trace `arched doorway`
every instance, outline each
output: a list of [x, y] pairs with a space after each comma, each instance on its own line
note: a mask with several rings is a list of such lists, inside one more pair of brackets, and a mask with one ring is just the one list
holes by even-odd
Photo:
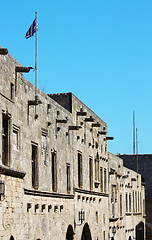
[[111, 240], [114, 240], [114, 237], [112, 237]]
[[144, 224], [145, 223], [141, 222], [136, 226], [136, 240], [144, 240]]
[[74, 234], [72, 225], [69, 225], [67, 231], [66, 236], [66, 240], [73, 240], [73, 236]]
[[11, 234], [10, 240], [14, 240], [14, 238]]
[[128, 240], [132, 240], [131, 236], [130, 235]]
[[92, 240], [90, 229], [88, 224], [86, 222], [85, 225], [84, 225], [81, 237], [81, 240]]

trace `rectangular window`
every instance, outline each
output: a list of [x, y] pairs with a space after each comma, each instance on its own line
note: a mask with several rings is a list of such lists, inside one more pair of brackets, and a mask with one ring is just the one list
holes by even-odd
[[142, 202], [141, 195], [141, 191], [140, 193], [140, 212], [142, 212]]
[[89, 178], [90, 186], [90, 190], [94, 189], [93, 188], [93, 162], [92, 158], [89, 158]]
[[9, 145], [10, 138], [9, 134], [10, 122], [10, 117], [9, 119], [8, 115], [4, 114], [2, 116], [2, 163], [7, 166], [9, 165], [10, 155], [10, 146], [9, 148], [10, 144]]
[[102, 193], [103, 191], [103, 170], [101, 166], [100, 171], [100, 189]]
[[145, 199], [143, 199], [143, 214], [144, 216], [146, 212], [145, 209]]
[[120, 194], [120, 216], [122, 216], [122, 194]]
[[137, 191], [135, 191], [135, 212], [137, 212]]
[[107, 190], [107, 172], [105, 168], [104, 170], [104, 190], [105, 194]]
[[97, 182], [97, 160], [95, 158], [95, 179]]
[[105, 231], [103, 231], [103, 240], [105, 240]]
[[131, 212], [131, 193], [129, 193], [129, 212]]
[[78, 153], [78, 187], [81, 188], [82, 188], [83, 183], [82, 180], [83, 182], [82, 175], [82, 154]]
[[38, 189], [38, 150], [37, 146], [32, 144], [32, 187], [36, 189]]
[[70, 175], [70, 165], [68, 164], [67, 163], [66, 168], [67, 182], [67, 193], [70, 193], [71, 189]]
[[19, 127], [18, 127], [14, 125], [13, 126], [13, 140], [12, 138], [13, 142], [13, 146], [14, 150], [19, 150]]
[[11, 83], [10, 88], [10, 96], [11, 100], [14, 100], [14, 85], [15, 84]]
[[128, 194], [126, 192], [126, 212], [128, 212]]
[[41, 136], [42, 144], [42, 159], [44, 164], [46, 165], [46, 161], [47, 149], [47, 134], [46, 133], [42, 133], [42, 138]]
[[133, 192], [133, 212], [135, 212], [135, 201], [134, 194], [134, 190]]
[[55, 193], [57, 190], [57, 159], [56, 152], [53, 152], [52, 155], [52, 189]]
[[98, 211], [96, 211], [96, 222], [98, 225]]

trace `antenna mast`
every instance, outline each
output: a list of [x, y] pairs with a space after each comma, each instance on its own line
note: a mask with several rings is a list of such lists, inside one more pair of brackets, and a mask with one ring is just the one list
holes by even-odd
[[135, 154], [135, 112], [133, 110], [133, 154]]
[[137, 131], [137, 127], [136, 129], [136, 148], [137, 162], [137, 174], [138, 172], [138, 144]]

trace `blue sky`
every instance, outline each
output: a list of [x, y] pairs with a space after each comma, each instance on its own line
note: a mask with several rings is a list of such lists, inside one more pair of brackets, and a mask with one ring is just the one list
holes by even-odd
[[[152, 93], [151, 95], [152, 86], [152, 1], [148, 0], [144, 1], [138, 0], [87, 0], [44, 0], [30, 1], [6, 0], [1, 2], [0, 27], [0, 45], [9, 49], [9, 53], [24, 66], [34, 66], [34, 58], [35, 38], [33, 37], [26, 40], [25, 35], [35, 16], [35, 10], [38, 14], [38, 87], [47, 93], [72, 92], [106, 122], [108, 126], [108, 135], [115, 137], [114, 141], [109, 142], [109, 151], [115, 154], [120, 153], [132, 153], [132, 117], [135, 110], [136, 126], [138, 130], [138, 147], [139, 153], [152, 153], [152, 145], [151, 141], [152, 131]], [[34, 83], [34, 71], [25, 75], [26, 79]]]

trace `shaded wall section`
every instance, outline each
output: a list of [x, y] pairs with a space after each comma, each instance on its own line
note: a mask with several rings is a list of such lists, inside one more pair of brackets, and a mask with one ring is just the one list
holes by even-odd
[[[152, 154], [139, 154], [138, 157], [138, 172], [141, 174], [145, 181], [146, 193], [146, 220], [147, 238], [145, 239], [149, 240], [152, 240]], [[131, 169], [135, 171], [137, 171], [137, 155], [121, 154], [118, 155], [122, 160], [123, 158], [124, 166]]]

